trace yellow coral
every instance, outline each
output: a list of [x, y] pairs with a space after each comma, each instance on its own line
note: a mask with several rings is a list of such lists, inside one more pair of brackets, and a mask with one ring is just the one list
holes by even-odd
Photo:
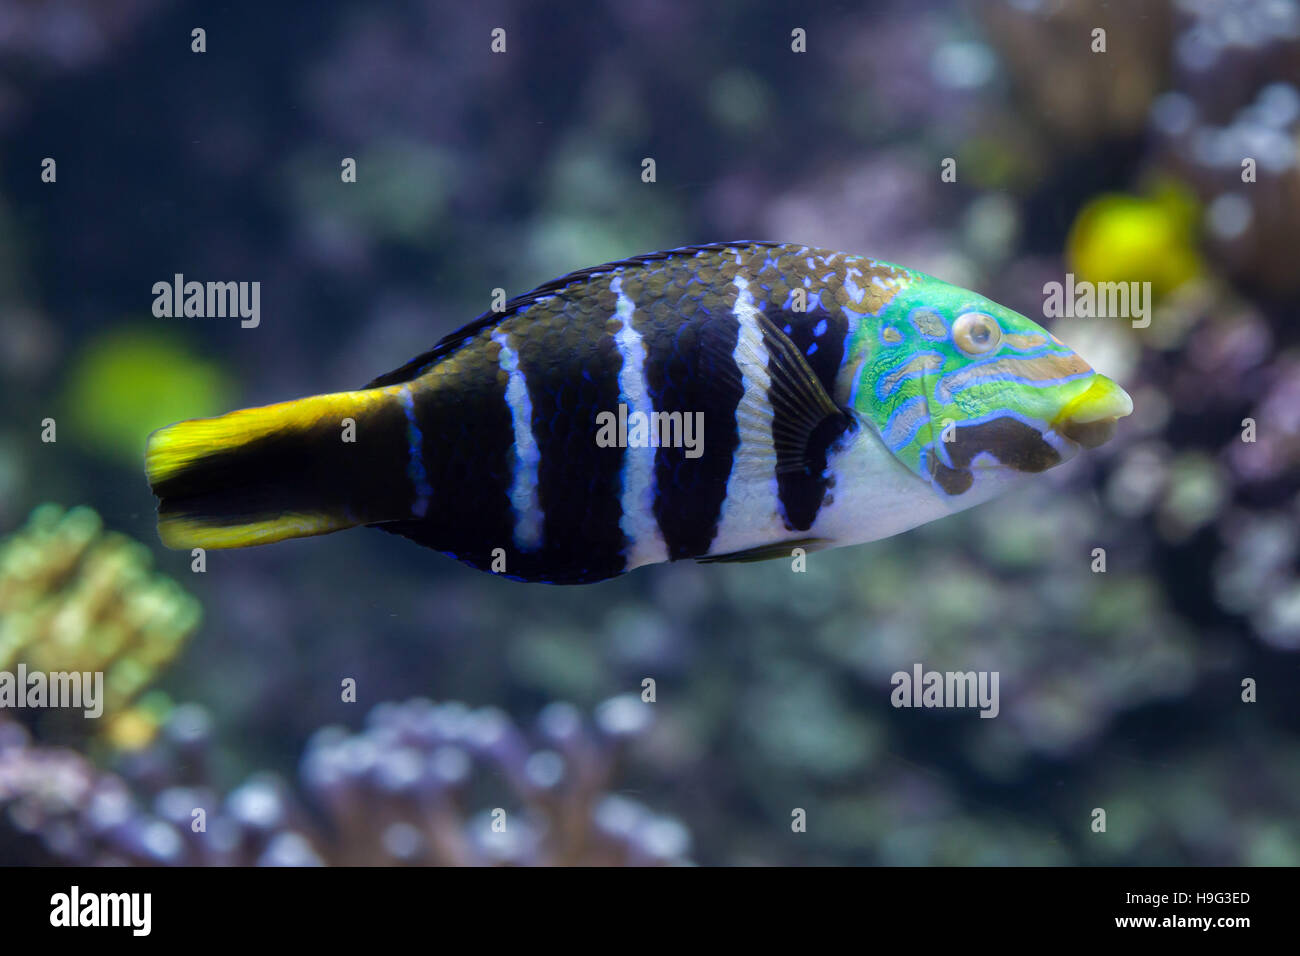
[[171, 661], [201, 620], [200, 605], [175, 582], [151, 571], [149, 550], [123, 535], [104, 531], [97, 513], [83, 506], [69, 510], [48, 503], [34, 510], [26, 526], [0, 543], [0, 670], [10, 670], [21, 662], [31, 670], [104, 672], [104, 716], [111, 743], [137, 746], [146, 743], [158, 721], [130, 717], [129, 705]]
[[1195, 244], [1196, 202], [1184, 188], [1171, 182], [1159, 184], [1148, 196], [1105, 194], [1093, 199], [1081, 210], [1072, 227], [1067, 242], [1067, 258], [1070, 269], [1078, 279], [1094, 282], [1150, 281], [1153, 294], [1157, 300], [1205, 271]]

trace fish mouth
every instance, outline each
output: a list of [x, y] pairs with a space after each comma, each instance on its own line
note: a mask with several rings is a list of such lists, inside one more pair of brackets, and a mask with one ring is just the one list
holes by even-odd
[[1051, 425], [1058, 434], [1085, 448], [1096, 448], [1110, 439], [1115, 432], [1118, 420], [1131, 414], [1133, 410], [1132, 399], [1122, 387], [1107, 377], [1097, 373], [1086, 390], [1066, 404]]

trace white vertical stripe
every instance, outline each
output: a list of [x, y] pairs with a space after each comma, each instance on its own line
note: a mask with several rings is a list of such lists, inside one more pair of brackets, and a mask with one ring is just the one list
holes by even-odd
[[491, 337], [500, 347], [499, 367], [508, 374], [508, 380], [505, 397], [511, 413], [514, 435], [515, 464], [510, 496], [515, 518], [514, 537], [516, 546], [525, 550], [534, 550], [541, 545], [544, 519], [538, 495], [538, 470], [540, 455], [532, 430], [532, 407], [524, 375], [519, 366], [517, 353], [509, 346], [507, 333], [498, 330]]
[[[656, 449], [652, 447], [626, 447], [623, 460], [620, 528], [630, 542], [626, 552], [627, 569], [668, 560], [667, 547], [654, 513], [654, 470]], [[620, 400], [628, 406], [628, 415], [639, 414], [652, 421], [653, 402], [647, 390], [644, 375], [646, 355], [642, 337], [633, 326], [634, 303], [621, 288], [621, 276], [615, 276], [609, 288], [618, 296], [616, 315], [622, 325], [614, 338], [622, 360], [619, 376]]]
[[744, 391], [736, 412], [739, 443], [735, 451], [717, 534], [710, 548], [710, 554], [726, 553], [797, 536], [786, 529], [780, 517], [776, 470], [777, 458], [772, 436], [773, 412], [768, 393], [770, 379], [767, 369], [769, 356], [758, 321], [758, 313], [746, 277], [738, 274], [734, 280], [738, 293], [733, 312], [739, 324], [739, 335], [732, 357], [743, 377]]

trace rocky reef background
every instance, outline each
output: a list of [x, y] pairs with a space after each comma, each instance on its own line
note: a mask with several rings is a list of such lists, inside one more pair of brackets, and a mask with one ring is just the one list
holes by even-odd
[[[348, 864], [1300, 863], [1300, 164], [1300, 5], [1284, 0], [881, 2], [823, 9], [780, 3], [233, 3], [0, 2], [0, 533], [0, 665], [99, 667], [113, 689], [100, 722], [0, 710], [0, 862]], [[205, 571], [159, 545], [140, 461], [145, 434], [172, 420], [362, 384], [483, 311], [495, 286], [514, 294], [574, 268], [653, 249], [736, 238], [775, 238], [865, 253], [930, 272], [1040, 318], [1046, 281], [1151, 281], [1156, 308], [1146, 329], [1115, 318], [1044, 321], [1133, 394], [1137, 411], [1110, 444], [995, 503], [885, 542], [810, 556], [808, 565], [660, 566], [588, 589], [524, 586], [477, 573], [417, 546], [365, 531], [207, 557]], [[151, 286], [174, 275], [262, 282], [262, 322], [153, 318]], [[1000, 672], [1001, 714], [893, 709], [890, 674], [925, 668]], [[342, 158], [357, 159], [358, 182], [340, 183]], [[57, 160], [57, 183], [40, 181], [42, 158]], [[190, 52], [193, 28], [206, 29], [207, 53]], [[656, 159], [657, 183], [641, 182], [642, 158]], [[494, 27], [506, 29], [506, 53], [489, 52]], [[792, 29], [807, 30], [807, 53], [791, 52]]]

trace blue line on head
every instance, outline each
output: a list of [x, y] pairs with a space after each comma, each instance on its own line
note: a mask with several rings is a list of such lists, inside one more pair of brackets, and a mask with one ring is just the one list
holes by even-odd
[[[881, 433], [883, 438], [887, 441], [895, 419], [898, 415], [925, 403], [924, 396], [913, 396], [900, 404], [888, 418]], [[896, 452], [912, 442], [928, 420], [929, 415], [923, 415], [917, 419], [911, 430], [907, 433], [904, 440], [894, 443], [888, 443], [891, 451]]]

